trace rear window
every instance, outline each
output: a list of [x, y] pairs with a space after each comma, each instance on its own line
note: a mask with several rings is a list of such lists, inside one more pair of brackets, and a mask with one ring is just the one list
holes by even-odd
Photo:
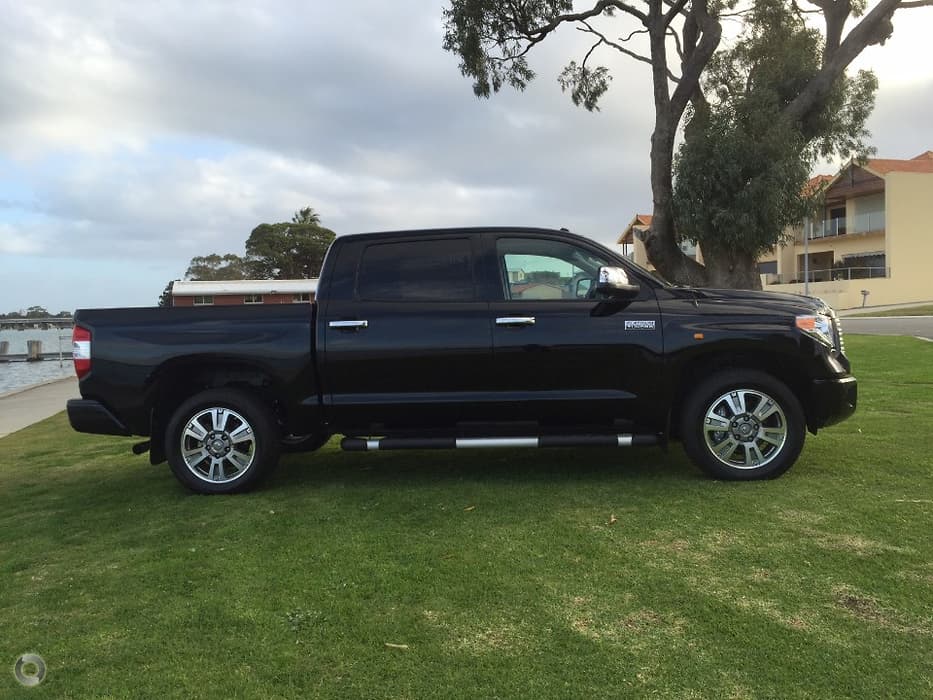
[[365, 300], [410, 301], [469, 301], [474, 299], [474, 289], [470, 240], [466, 238], [381, 243], [368, 246], [363, 253], [357, 278], [357, 293], [359, 298]]

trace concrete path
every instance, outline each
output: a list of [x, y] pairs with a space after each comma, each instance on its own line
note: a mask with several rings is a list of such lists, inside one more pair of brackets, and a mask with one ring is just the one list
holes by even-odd
[[80, 398], [77, 379], [72, 377], [34, 386], [0, 395], [0, 438], [29, 426], [64, 410], [67, 399]]

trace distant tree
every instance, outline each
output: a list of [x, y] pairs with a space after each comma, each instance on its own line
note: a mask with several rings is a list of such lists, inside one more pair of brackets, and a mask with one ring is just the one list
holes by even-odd
[[269, 279], [286, 279], [313, 278], [319, 275], [325, 253], [336, 236], [333, 231], [320, 225], [320, 217], [310, 208], [305, 208], [296, 213], [292, 221], [272, 224], [264, 223], [254, 228], [246, 242], [247, 260], [255, 277]]
[[44, 307], [40, 306], [32, 306], [27, 308], [25, 313], [27, 318], [48, 318], [52, 316]]
[[192, 258], [185, 275], [185, 280], [289, 279], [313, 278], [319, 275], [324, 255], [336, 235], [333, 231], [322, 226], [320, 217], [312, 207], [304, 207], [293, 214], [291, 222], [263, 223], [253, 229], [245, 244], [246, 256], [213, 254]]
[[309, 224], [320, 225], [320, 216], [316, 213], [312, 207], [305, 207], [296, 212], [292, 219], [292, 223], [299, 224]]
[[192, 259], [185, 274], [185, 280], [203, 281], [205, 280], [216, 281], [247, 279], [251, 277], [251, 265], [245, 258], [232, 254], [219, 255], [215, 253], [204, 256], [199, 256]]
[[74, 314], [70, 311], [64, 310], [59, 312], [59, 313], [55, 315], [55, 318], [72, 318]]
[[175, 280], [168, 283], [159, 297], [158, 304], [159, 307], [172, 307], [172, 297], [173, 287]]

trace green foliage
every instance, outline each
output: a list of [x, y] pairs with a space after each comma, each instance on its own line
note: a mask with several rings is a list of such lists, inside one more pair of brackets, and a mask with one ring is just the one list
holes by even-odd
[[171, 307], [173, 298], [172, 294], [174, 281], [170, 281], [165, 287], [159, 298], [157, 306], [162, 307]]
[[251, 275], [251, 266], [248, 260], [233, 254], [220, 255], [215, 253], [204, 256], [199, 256], [192, 259], [185, 274], [185, 279], [190, 280], [203, 281], [207, 280], [216, 281], [249, 279]]
[[[309, 206], [296, 211], [291, 221], [272, 224], [264, 223], [253, 229], [245, 244], [246, 255], [242, 257], [234, 254], [198, 256], [192, 259], [185, 276], [187, 280], [291, 279], [312, 278], [319, 274], [325, 253], [335, 237], [335, 232], [320, 225], [320, 216]], [[168, 291], [168, 286], [160, 299], [160, 306]]]
[[295, 213], [292, 218], [292, 222], [298, 224], [307, 224], [320, 225], [320, 216], [316, 213], [312, 207], [305, 207]]
[[335, 237], [334, 232], [315, 223], [278, 223], [274, 224], [261, 224], [252, 231], [246, 243], [247, 258], [256, 277], [268, 279], [295, 279], [316, 277], [320, 272], [325, 253]]
[[799, 16], [783, 0], [757, 0], [745, 22], [745, 29], [733, 48], [715, 55], [709, 64], [705, 85], [711, 101], [689, 111], [685, 137], [675, 160], [674, 208], [679, 236], [696, 241], [708, 251], [728, 247], [756, 256], [779, 243], [787, 226], [799, 223], [814, 207], [814, 193], [804, 190], [809, 174], [817, 159], [833, 156], [862, 158], [868, 154], [866, 120], [871, 111], [877, 82], [869, 71], [838, 81], [828, 102], [805, 124], [788, 123], [781, 111], [796, 98], [820, 70], [823, 47], [821, 33], [806, 26]]
[[563, 91], [570, 91], [573, 103], [577, 106], [582, 106], [589, 111], [599, 111], [598, 102], [608, 89], [612, 78], [607, 67], [600, 66], [595, 68], [588, 68], [585, 64], [579, 64], [575, 61], [571, 61], [564, 69], [558, 79]]
[[0, 319], [9, 319], [13, 320], [17, 319], [34, 318], [71, 318], [73, 315], [71, 311], [64, 310], [52, 315], [45, 307], [33, 305], [24, 310], [15, 311], [0, 314]]
[[529, 48], [528, 34], [574, 8], [571, 0], [529, 0], [522, 3], [520, 9], [510, 10], [497, 0], [452, 0], [443, 12], [445, 33], [443, 48], [459, 57], [461, 74], [474, 80], [473, 89], [476, 96], [485, 97], [507, 85], [522, 91], [535, 76], [528, 64], [526, 55]]

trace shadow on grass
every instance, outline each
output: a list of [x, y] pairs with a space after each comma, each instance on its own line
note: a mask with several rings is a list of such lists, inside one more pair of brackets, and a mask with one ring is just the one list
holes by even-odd
[[361, 485], [404, 485], [409, 488], [420, 485], [434, 486], [449, 482], [471, 481], [525, 483], [599, 482], [666, 479], [676, 481], [694, 481], [702, 478], [699, 472], [690, 464], [679, 445], [671, 446], [667, 451], [657, 448], [636, 448], [631, 450], [558, 448], [538, 449], [442, 450], [360, 453], [343, 453], [334, 441], [318, 452], [285, 456], [265, 488], [294, 488], [303, 485], [318, 487], [338, 483], [344, 486]]

